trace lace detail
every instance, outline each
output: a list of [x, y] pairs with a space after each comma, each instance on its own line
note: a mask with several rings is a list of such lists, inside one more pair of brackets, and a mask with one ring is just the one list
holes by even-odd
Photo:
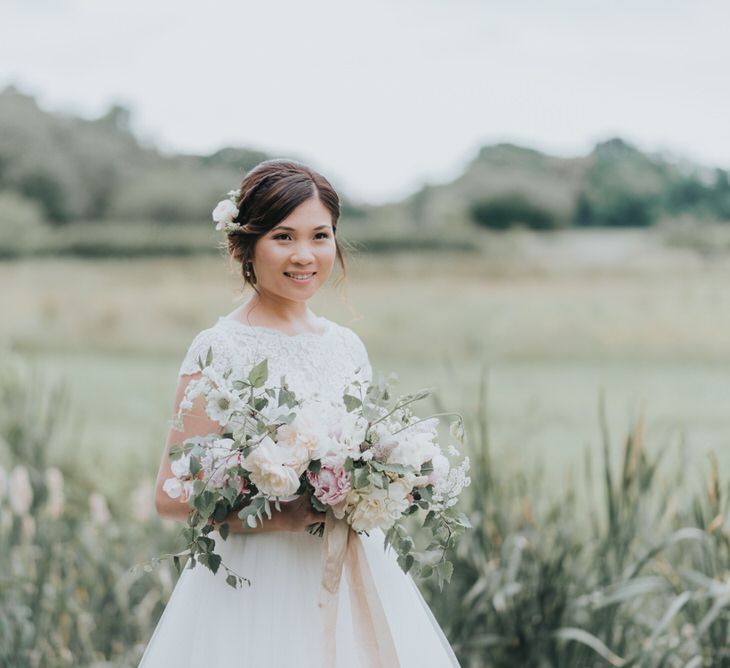
[[200, 332], [196, 335], [189, 347], [179, 369], [178, 375], [191, 375], [201, 370], [197, 360], [205, 361], [209, 348], [213, 349], [213, 358], [212, 365], [220, 374], [227, 368], [237, 363], [238, 351], [235, 351], [229, 338], [220, 328], [211, 327]]
[[213, 326], [200, 332], [193, 340], [180, 367], [179, 375], [192, 374], [198, 371], [198, 357], [204, 361], [209, 347], [213, 348], [213, 366], [220, 372], [231, 366], [236, 374], [246, 375], [251, 368], [265, 357], [268, 359], [269, 383], [279, 384], [283, 375], [289, 387], [300, 398], [316, 397], [341, 403], [344, 388], [357, 376], [366, 384], [372, 381], [372, 370], [365, 345], [356, 333], [344, 326], [325, 319], [326, 327], [322, 334], [308, 332], [296, 335], [289, 335], [277, 329], [248, 325], [228, 317], [220, 317]]

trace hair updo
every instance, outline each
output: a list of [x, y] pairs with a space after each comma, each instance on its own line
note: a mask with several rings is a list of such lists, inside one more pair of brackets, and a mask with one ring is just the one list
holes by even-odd
[[227, 234], [227, 249], [232, 259], [240, 265], [245, 285], [250, 284], [257, 293], [256, 280], [251, 263], [257, 240], [285, 219], [301, 204], [311, 198], [318, 198], [325, 208], [330, 212], [337, 257], [344, 274], [346, 270], [342, 252], [335, 233], [340, 214], [340, 202], [337, 193], [326, 178], [305, 164], [289, 159], [269, 159], [258, 164], [245, 175], [240, 187], [240, 194], [236, 202], [239, 212], [232, 222], [238, 226]]

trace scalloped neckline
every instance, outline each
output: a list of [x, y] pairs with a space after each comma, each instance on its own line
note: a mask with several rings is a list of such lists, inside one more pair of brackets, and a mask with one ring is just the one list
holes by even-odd
[[323, 338], [331, 332], [333, 322], [321, 316], [319, 318], [325, 322], [325, 328], [322, 333], [310, 332], [302, 332], [298, 334], [289, 334], [277, 328], [254, 325], [249, 325], [243, 322], [238, 319], [227, 316], [220, 316], [217, 321], [228, 321], [244, 329], [251, 330], [256, 330], [264, 332], [270, 332], [290, 339], [308, 337]]

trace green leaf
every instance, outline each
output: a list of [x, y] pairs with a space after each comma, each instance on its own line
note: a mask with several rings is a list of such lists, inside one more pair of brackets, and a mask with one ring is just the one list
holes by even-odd
[[472, 528], [472, 525], [467, 517], [464, 513], [459, 513], [455, 519], [455, 522], [460, 526], [466, 528]]
[[263, 386], [268, 377], [268, 359], [266, 357], [252, 368], [248, 376], [249, 383], [256, 388]]
[[238, 582], [237, 577], [231, 574], [226, 577], [226, 580], [227, 584], [234, 588], [237, 588]]
[[223, 540], [226, 540], [229, 534], [230, 527], [228, 523], [224, 523], [220, 525], [218, 530], [219, 534]]
[[179, 575], [180, 575], [182, 570], [181, 561], [179, 556], [175, 555], [173, 558], [174, 565], [178, 574]]
[[414, 557], [410, 554], [405, 554], [407, 555], [402, 555], [398, 557], [397, 561], [399, 565], [404, 572], [404, 573], [408, 573], [412, 567], [414, 563]]
[[439, 563], [437, 567], [437, 572], [439, 579], [449, 583], [451, 578], [454, 569], [452, 562], [444, 561]]
[[356, 489], [363, 489], [368, 487], [369, 485], [370, 470], [367, 466], [359, 468], [355, 468], [352, 473], [353, 477], [353, 487]]
[[219, 567], [222, 560], [222, 558], [220, 555], [211, 553], [208, 557], [208, 565], [210, 569], [214, 574], [217, 573]]
[[563, 640], [572, 640], [583, 644], [591, 648], [613, 666], [624, 666], [627, 661], [613, 653], [600, 639], [586, 631], [578, 628], [567, 627], [563, 627], [554, 632], [555, 636]]
[[281, 388], [279, 392], [278, 403], [278, 407], [285, 405], [291, 408], [296, 404], [295, 395], [287, 389]]
[[209, 366], [212, 362], [213, 358], [213, 353], [212, 346], [209, 346], [206, 357], [205, 366]]
[[347, 411], [351, 412], [359, 408], [362, 404], [361, 400], [357, 397], [346, 393], [343, 396], [343, 401]]

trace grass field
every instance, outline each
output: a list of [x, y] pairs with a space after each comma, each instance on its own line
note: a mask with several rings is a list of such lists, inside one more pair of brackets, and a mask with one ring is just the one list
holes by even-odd
[[[605, 391], [610, 427], [618, 446], [642, 401], [647, 415], [649, 448], [686, 442], [689, 462], [674, 460], [694, 476], [704, 465], [708, 448], [719, 453], [722, 471], [730, 470], [729, 436], [730, 272], [723, 264], [675, 269], [660, 265], [644, 272], [606, 265], [598, 271], [566, 264], [546, 270], [494, 272], [481, 257], [436, 255], [360, 257], [351, 260], [346, 290], [328, 287], [310, 303], [315, 312], [355, 329], [367, 345], [374, 368], [398, 372], [403, 390], [435, 385], [446, 406], [473, 415], [481, 368], [488, 373], [493, 452], [506, 468], [542, 469], [560, 484], [569, 472], [581, 473], [585, 448], [598, 448], [598, 393]], [[0, 264], [0, 308], [6, 316], [0, 326], [0, 345], [30, 360], [50, 378], [66, 378], [82, 436], [67, 445], [83, 457], [91, 472], [106, 471], [111, 479], [155, 475], [165, 437], [179, 363], [193, 335], [236, 307], [237, 278], [220, 258], [107, 261], [33, 260]]]

